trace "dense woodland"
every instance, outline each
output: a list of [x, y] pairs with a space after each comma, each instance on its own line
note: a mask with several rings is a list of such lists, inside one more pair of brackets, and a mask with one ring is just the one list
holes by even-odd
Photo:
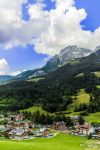
[[[29, 112], [23, 112], [24, 115], [35, 123], [37, 124], [41, 124], [45, 125], [43, 124], [48, 125], [53, 124], [54, 122], [58, 122], [61, 121], [59, 122], [64, 121], [66, 123], [67, 127], [70, 127], [74, 125], [75, 121], [70, 118], [71, 117], [67, 117], [63, 114], [64, 115], [56, 115], [42, 114], [38, 111], [32, 114]], [[82, 125], [83, 125], [85, 121], [83, 117], [81, 116], [79, 116], [78, 120], [77, 120], [81, 126]]]

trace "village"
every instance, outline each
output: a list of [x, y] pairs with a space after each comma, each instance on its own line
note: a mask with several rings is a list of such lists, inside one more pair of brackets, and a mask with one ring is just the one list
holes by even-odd
[[0, 115], [0, 121], [5, 121], [5, 123], [0, 125], [0, 137], [4, 137], [8, 138], [12, 140], [27, 140], [37, 138], [35, 137], [42, 138], [50, 138], [55, 136], [59, 133], [62, 132], [66, 134], [70, 134], [76, 136], [84, 136], [93, 138], [98, 139], [100, 139], [100, 125], [99, 127], [95, 127], [92, 125], [85, 122], [83, 125], [80, 125], [78, 121], [78, 116], [71, 116], [71, 118], [74, 122], [74, 126], [72, 127], [68, 127], [66, 123], [63, 121], [59, 122], [55, 122], [51, 125], [45, 125], [35, 124], [31, 121], [26, 118], [25, 117], [25, 116], [21, 114], [16, 114], [18, 115], [10, 115], [6, 117], [5, 117], [2, 115]]

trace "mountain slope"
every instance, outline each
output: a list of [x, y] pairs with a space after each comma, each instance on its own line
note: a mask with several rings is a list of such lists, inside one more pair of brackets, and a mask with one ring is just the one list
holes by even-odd
[[35, 70], [31, 70], [25, 71], [21, 73], [14, 77], [16, 80], [24, 80], [28, 78], [28, 77], [33, 75], [34, 73], [38, 71], [38, 69], [33, 69]]
[[75, 63], [74, 59], [79, 58], [85, 57], [91, 54], [92, 52], [91, 50], [83, 48], [79, 48], [76, 46], [69, 46], [65, 48], [59, 53], [61, 54], [56, 55], [48, 61], [46, 65], [43, 67], [39, 69], [34, 73], [32, 74], [34, 75], [29, 76], [29, 78], [40, 77], [40, 76], [44, 76], [53, 71], [73, 60]]
[[[45, 110], [52, 111], [52, 112], [56, 111], [60, 111], [64, 109], [71, 103], [72, 103], [72, 98], [76, 93], [77, 95], [77, 91], [81, 89], [85, 89], [87, 87], [91, 87], [91, 85], [96, 86], [96, 85], [100, 85], [100, 78], [90, 73], [93, 72], [100, 71], [100, 50], [98, 50], [98, 51], [86, 57], [82, 58], [78, 58], [74, 59], [75, 63], [69, 63], [47, 74], [44, 79], [37, 82], [33, 81], [22, 80], [16, 81], [11, 82], [5, 85], [0, 86], [0, 95], [1, 99], [4, 98], [4, 104], [9, 102], [9, 106], [5, 107], [3, 104], [3, 107], [0, 107], [1, 110], [16, 110], [23, 109], [27, 108], [36, 104], [40, 104], [43, 108]], [[84, 76], [76, 76], [81, 73], [85, 73]]]
[[0, 84], [5, 83], [13, 79], [15, 77], [8, 75], [0, 75]]
[[48, 61], [46, 65], [45, 64], [44, 69], [47, 69], [49, 72], [54, 70], [64, 65], [70, 61], [71, 60], [75, 60], [73, 59], [85, 57], [91, 54], [93, 52], [91, 50], [83, 48], [79, 48], [76, 46], [70, 46], [65, 48], [59, 53], [61, 54], [56, 55]]

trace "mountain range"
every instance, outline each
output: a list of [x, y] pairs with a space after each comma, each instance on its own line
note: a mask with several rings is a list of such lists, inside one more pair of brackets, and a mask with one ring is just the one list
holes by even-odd
[[[2, 84], [6, 83], [10, 81], [21, 80], [25, 80], [38, 77], [44, 76], [53, 71], [54, 71], [60, 67], [68, 63], [73, 63], [75, 59], [80, 58], [82, 58], [90, 55], [93, 51], [89, 49], [84, 48], [80, 48], [75, 45], [71, 46], [69, 46], [63, 49], [62, 49], [60, 53], [56, 55], [47, 62], [46, 65], [41, 68], [32, 70], [25, 71], [20, 74], [19, 74], [16, 76], [10, 76], [8, 75], [0, 76], [0, 84]], [[97, 47], [95, 51], [99, 49], [99, 47]]]

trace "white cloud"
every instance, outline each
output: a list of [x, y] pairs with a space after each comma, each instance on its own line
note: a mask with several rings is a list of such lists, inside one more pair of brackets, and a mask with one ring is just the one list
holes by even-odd
[[75, 1], [73, 0], [51, 0], [56, 3], [56, 7], [59, 8], [59, 12], [61, 10], [68, 9], [75, 4]]
[[7, 59], [2, 58], [4, 59], [0, 59], [0, 75], [4, 75], [8, 72], [9, 66], [7, 61], [5, 60]]
[[15, 76], [21, 73], [23, 71], [18, 71], [20, 70], [14, 72], [8, 73], [12, 76]]
[[1, 58], [3, 59], [0, 59], [0, 75], [8, 75], [15, 76], [21, 73], [22, 72], [27, 71], [25, 69], [14, 71], [11, 72], [10, 70], [10, 66], [8, 62], [5, 58]]
[[30, 5], [29, 8], [29, 14], [31, 19], [40, 19], [44, 17], [48, 17], [48, 11], [44, 11], [43, 9], [45, 8], [45, 5], [41, 3], [38, 3], [34, 5]]
[[3, 59], [0, 59], [0, 75], [8, 75], [15, 76], [19, 74], [24, 71], [26, 70], [23, 70], [19, 71], [19, 70], [14, 72], [10, 72], [10, 66], [5, 58], [1, 58]]
[[97, 46], [100, 45], [100, 28], [96, 29], [94, 32], [88, 31], [83, 30], [81, 25], [79, 24], [85, 19], [86, 19], [87, 15], [86, 11], [83, 9], [76, 9], [74, 6], [75, 0], [51, 0], [56, 2], [56, 8], [49, 11], [45, 10], [45, 5], [43, 4], [43, 0], [37, 0], [37, 3], [30, 5], [29, 4], [28, 10], [30, 17], [29, 21], [24, 21], [22, 18], [22, 4], [28, 1], [26, 0], [1, 0], [0, 3], [0, 46], [2, 46], [7, 49], [17, 46], [22, 45], [20, 46], [25, 46], [28, 44], [33, 44], [37, 53], [42, 53], [50, 55], [55, 55], [55, 54], [60, 52], [61, 49], [69, 45], [77, 45], [79, 46], [88, 48], [93, 49]]
[[[19, 45], [26, 45], [25, 40], [28, 40], [24, 38], [25, 35], [24, 34], [26, 31], [25, 32], [26, 27], [26, 23], [22, 18], [22, 4], [27, 2], [27, 0], [0, 0], [0, 45], [6, 47], [4, 48], [9, 48]], [[24, 29], [24, 33], [23, 32]], [[27, 36], [29, 36], [28, 34]]]

